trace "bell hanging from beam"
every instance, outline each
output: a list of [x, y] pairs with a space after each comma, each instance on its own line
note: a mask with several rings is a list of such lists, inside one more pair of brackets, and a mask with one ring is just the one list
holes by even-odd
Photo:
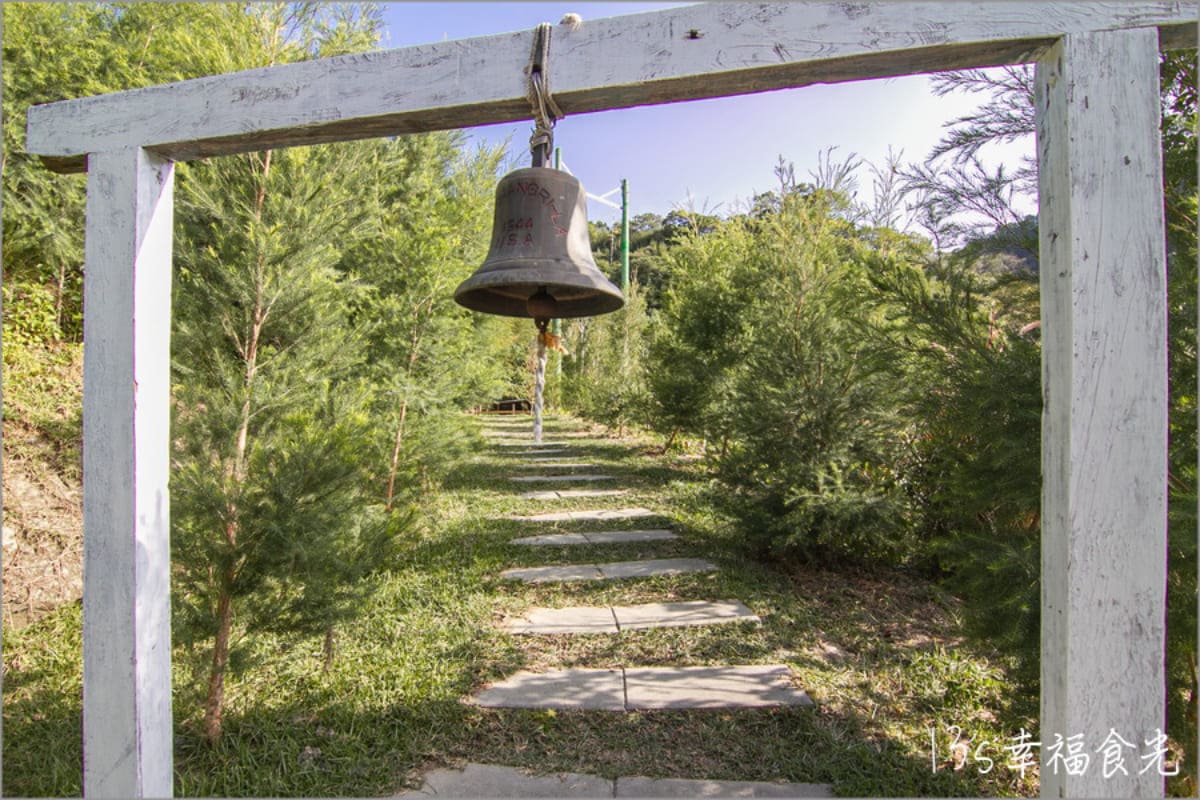
[[580, 181], [565, 171], [537, 166], [512, 171], [501, 179], [496, 192], [494, 221], [490, 250], [482, 266], [455, 290], [455, 301], [472, 310], [498, 315], [539, 319], [584, 317], [613, 312], [625, 305], [621, 291], [600, 272], [592, 257], [586, 210], [586, 193]]

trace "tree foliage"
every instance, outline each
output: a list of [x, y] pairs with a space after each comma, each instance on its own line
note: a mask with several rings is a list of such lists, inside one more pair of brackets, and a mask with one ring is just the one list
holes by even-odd
[[[456, 411], [499, 393], [511, 373], [503, 335], [450, 303], [452, 285], [477, 265], [486, 237], [484, 214], [498, 155], [467, 152], [455, 135], [434, 134], [383, 141], [255, 153], [178, 166], [173, 349], [173, 544], [175, 635], [198, 679], [190, 690], [204, 698], [206, 736], [220, 736], [225, 678], [246, 666], [256, 632], [273, 631], [295, 637], [324, 634], [329, 658], [336, 624], [356, 612], [372, 590], [371, 574], [389, 567], [413, 526], [415, 488], [440, 470], [462, 436]], [[134, 4], [5, 5], [4, 152], [5, 300], [20, 307], [5, 317], [5, 339], [40, 348], [61, 339], [79, 348], [84, 181], [52, 175], [22, 151], [25, 111], [29, 104], [374, 48], [379, 31], [379, 9], [371, 4]], [[405, 449], [391, 460], [397, 409], [404, 402], [411, 410]], [[73, 54], [47, 60], [46, 52]]]
[[[979, 92], [985, 99], [976, 111], [951, 122], [946, 135], [924, 163], [903, 166], [896, 154], [870, 171], [877, 199], [868, 207], [857, 200], [858, 157], [822, 152], [808, 182], [797, 181], [792, 166], [780, 160], [780, 188], [756, 196], [747, 212], [668, 236], [665, 221], [642, 215], [634, 238], [654, 239], [662, 267], [651, 312], [644, 376], [649, 395], [644, 422], [673, 440], [680, 435], [705, 440], [720, 490], [714, 501], [734, 507], [753, 547], [795, 556], [906, 563], [926, 570], [964, 600], [967, 620], [975, 633], [1016, 658], [1028, 688], [1036, 687], [1039, 655], [1041, 365], [1037, 218], [1018, 210], [1036, 187], [1036, 166], [1028, 161], [1013, 168], [986, 166], [987, 146], [1034, 133], [1033, 72], [1031, 67], [943, 74], [934, 80], [935, 92]], [[1196, 668], [1196, 51], [1176, 51], [1162, 56], [1163, 139], [1169, 281], [1170, 491], [1167, 658], [1169, 731], [1195, 764]], [[931, 249], [900, 231], [914, 224], [930, 238]]]

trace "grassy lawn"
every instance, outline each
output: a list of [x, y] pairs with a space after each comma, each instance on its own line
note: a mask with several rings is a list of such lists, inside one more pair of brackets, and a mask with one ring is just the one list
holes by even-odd
[[[744, 555], [737, 529], [708, 510], [703, 466], [660, 454], [642, 440], [571, 440], [562, 460], [592, 463], [618, 480], [589, 484], [523, 484], [506, 478], [539, 471], [516, 469], [520, 448], [494, 448], [480, 440], [476, 455], [462, 462], [427, 503], [422, 533], [409, 543], [406, 566], [382, 579], [369, 611], [339, 631], [337, 656], [329, 672], [322, 671], [322, 640], [258, 639], [253, 663], [230, 683], [225, 737], [217, 747], [206, 746], [199, 735], [200, 701], [176, 659], [176, 794], [219, 796], [365, 796], [389, 794], [419, 784], [422, 770], [470, 761], [601, 775], [827, 782], [842, 796], [1033, 795], [1037, 781], [1008, 768], [1005, 747], [1020, 727], [1036, 730], [1037, 697], [1020, 696], [1006, 679], [1004, 661], [961, 640], [954, 602], [920, 579], [898, 573], [820, 570], [757, 562]], [[802, 708], [611, 713], [484, 709], [462, 702], [485, 684], [523, 670], [584, 667], [788, 664], [818, 707]], [[4, 789], [17, 795], [78, 795], [80, 786], [80, 612], [76, 603], [27, 628], [4, 632]], [[764, 622], [593, 635], [515, 637], [501, 632], [497, 623], [530, 607], [670, 601], [741, 600]], [[721, 567], [717, 573], [610, 582], [526, 586], [496, 577], [506, 567], [675, 556], [705, 557]], [[538, 533], [669, 526], [681, 536], [677, 541], [534, 549], [510, 544], [511, 538]], [[495, 518], [519, 512], [635, 506], [651, 508], [662, 518], [605, 523], [528, 523]], [[627, 496], [553, 501], [522, 500], [520, 492], [546, 488], [627, 488]], [[547, 424], [546, 441], [584, 424], [558, 417]], [[969, 756], [987, 739], [980, 752], [996, 762], [987, 774]], [[970, 747], [952, 749], [951, 725], [960, 726]], [[931, 762], [931, 728], [937, 745], [937, 772]]]

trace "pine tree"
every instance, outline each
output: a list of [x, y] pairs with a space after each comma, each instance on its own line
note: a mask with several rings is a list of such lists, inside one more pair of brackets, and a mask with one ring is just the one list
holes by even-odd
[[358, 178], [355, 146], [332, 146], [225, 158], [194, 166], [181, 181], [181, 217], [186, 220], [180, 242], [174, 342], [177, 447], [174, 484], [178, 617], [183, 632], [214, 637], [203, 728], [210, 741], [220, 737], [226, 675], [238, 631], [277, 630], [305, 633], [324, 631], [351, 612], [370, 586], [360, 579], [387, 565], [402, 518], [372, 510], [364, 453], [375, 433], [367, 410], [369, 395], [359, 376], [364, 362], [364, 337], [348, 322], [353, 287], [334, 268], [341, 255], [337, 243], [355, 236], [360, 219], [353, 188]]
[[370, 380], [379, 388], [374, 408], [387, 427], [387, 440], [379, 467], [380, 493], [389, 509], [397, 504], [411, 480], [427, 488], [467, 442], [449, 410], [503, 393], [502, 327], [494, 320], [468, 311], [453, 302], [453, 290], [483, 261], [488, 241], [498, 151], [463, 152], [461, 136], [437, 133], [380, 141], [365, 145], [369, 172], [380, 178], [365, 182], [358, 196], [364, 210], [365, 235], [341, 258], [341, 269], [365, 287], [354, 300], [355, 314], [368, 325], [367, 357]]

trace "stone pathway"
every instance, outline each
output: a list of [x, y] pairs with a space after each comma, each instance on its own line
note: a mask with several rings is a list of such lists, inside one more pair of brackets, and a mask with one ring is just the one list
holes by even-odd
[[538, 583], [636, 578], [660, 575], [676, 575], [697, 572], [716, 571], [716, 565], [702, 559], [690, 558], [676, 558], [618, 562], [599, 564], [582, 564], [508, 569], [500, 573], [501, 578], [521, 580], [527, 583]]
[[735, 622], [761, 622], [743, 603], [735, 601], [708, 602], [692, 601], [673, 603], [655, 603], [627, 606], [597, 607], [584, 606], [554, 609], [542, 608], [532, 609], [522, 617], [506, 620], [503, 627], [513, 634], [537, 634], [541, 635], [594, 633], [615, 634], [623, 630], [720, 624]]
[[[796, 686], [787, 665], [709, 665], [562, 669], [539, 672], [521, 671], [480, 691], [470, 701], [482, 707], [595, 711], [707, 709], [814, 705], [808, 695]], [[605, 779], [571, 773], [532, 777], [512, 768], [472, 764], [462, 771], [438, 770], [428, 774], [424, 788], [403, 796], [576, 797], [832, 797], [829, 785], [634, 778]], [[506, 620], [501, 626], [512, 635], [620, 635], [627, 631], [761, 621], [746, 605], [736, 600], [719, 600], [529, 609], [522, 616]], [[714, 563], [698, 558], [669, 558], [603, 563], [585, 563], [505, 569], [499, 576], [532, 584], [641, 578], [716, 571]], [[558, 532], [514, 538], [512, 544], [527, 546], [605, 545], [678, 539], [670, 529]], [[595, 465], [544, 457], [565, 451], [545, 448], [566, 447], [566, 441], [537, 444], [504, 440], [511, 436], [493, 435], [492, 445], [528, 460], [521, 467], [546, 470], [585, 469]], [[597, 522], [662, 516], [648, 508], [632, 507], [510, 516], [506, 519], [532, 523]], [[567, 489], [522, 493], [521, 499], [540, 500], [619, 496], [628, 490]], [[614, 480], [612, 475], [543, 473], [509, 478], [516, 483]], [[558, 432], [557, 439], [584, 439], [590, 434]]]
[[828, 786], [814, 783], [786, 783], [668, 779], [653, 779], [642, 777], [621, 777], [614, 780], [576, 773], [556, 773], [542, 776], [530, 775], [516, 768], [469, 763], [462, 769], [438, 769], [425, 774], [422, 788], [401, 793], [396, 797], [410, 799], [430, 797], [464, 798], [630, 798], [716, 797], [729, 798], [786, 798], [833, 797]]
[[649, 529], [647, 530], [636, 530], [547, 534], [520, 538], [512, 540], [512, 544], [528, 546], [552, 546], [616, 544], [676, 539], [676, 535], [668, 529]]

